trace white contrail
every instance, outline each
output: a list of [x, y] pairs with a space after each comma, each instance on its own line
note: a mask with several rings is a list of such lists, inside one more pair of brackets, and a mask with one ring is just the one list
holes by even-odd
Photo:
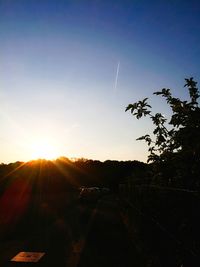
[[116, 89], [117, 87], [118, 79], [120, 66], [120, 62], [119, 60], [117, 67], [116, 73], [115, 82], [114, 88]]

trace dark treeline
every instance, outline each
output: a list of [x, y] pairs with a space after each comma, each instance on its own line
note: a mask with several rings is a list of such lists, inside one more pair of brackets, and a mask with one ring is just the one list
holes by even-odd
[[79, 159], [73, 161], [65, 157], [61, 157], [53, 161], [45, 160], [41, 159], [27, 162], [18, 162], [7, 164], [0, 164], [0, 190], [2, 194], [7, 186], [17, 180], [28, 183], [31, 186], [32, 190], [39, 190], [42, 192], [56, 192], [63, 191], [67, 189], [79, 188], [81, 186], [107, 186], [114, 190], [118, 187], [118, 184], [124, 181], [128, 177], [136, 175], [142, 177], [144, 173], [148, 172], [149, 166], [143, 162], [135, 161], [119, 161], [109, 160], [102, 162], [97, 160]]
[[95, 160], [79, 159], [75, 160], [71, 160], [65, 157], [61, 157], [53, 161], [41, 159], [27, 162], [18, 162], [7, 164], [0, 164], [0, 238], [6, 238], [13, 233], [26, 233], [30, 228], [34, 230], [41, 229], [47, 222], [52, 223], [54, 219], [60, 216], [67, 216], [67, 220], [72, 220], [72, 226], [76, 211], [79, 191], [81, 186], [91, 186], [106, 187], [110, 189], [110, 192], [118, 192], [119, 184], [126, 180], [126, 177], [130, 177], [134, 173], [145, 173], [148, 169], [148, 165], [138, 161], [114, 161], [110, 160], [103, 162]]

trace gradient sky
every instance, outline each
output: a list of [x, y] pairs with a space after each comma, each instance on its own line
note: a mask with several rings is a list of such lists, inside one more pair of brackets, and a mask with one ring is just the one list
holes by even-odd
[[42, 0], [0, 0], [0, 122], [1, 126], [0, 137], [0, 162], [26, 161], [32, 159], [37, 148], [50, 144], [49, 150], [53, 149], [57, 156], [80, 157], [102, 160], [112, 159], [121, 160], [134, 160], [147, 161], [147, 147], [145, 143], [134, 140], [138, 137], [149, 132], [152, 128], [151, 122], [147, 119], [138, 121], [124, 111], [127, 105], [145, 97], [150, 97], [150, 102], [156, 111], [161, 111], [168, 116], [169, 110], [161, 99], [151, 94], [164, 87], [171, 88], [175, 95], [183, 98], [187, 97], [187, 93], [183, 87], [185, 78], [193, 76], [199, 83], [200, 71], [200, 1], [168, 0], [164, 1], [144, 0], [121, 1], [97, 0], [46, 1]]

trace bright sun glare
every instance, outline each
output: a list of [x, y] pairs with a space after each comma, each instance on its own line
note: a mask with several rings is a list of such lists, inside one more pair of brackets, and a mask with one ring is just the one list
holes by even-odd
[[50, 160], [55, 159], [59, 157], [59, 153], [56, 145], [53, 141], [46, 139], [38, 139], [40, 140], [35, 140], [31, 142], [30, 147], [31, 151], [31, 158], [34, 159], [45, 159]]

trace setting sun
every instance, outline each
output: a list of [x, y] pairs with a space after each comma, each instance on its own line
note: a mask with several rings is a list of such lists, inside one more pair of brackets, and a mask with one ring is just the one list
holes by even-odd
[[58, 150], [57, 146], [56, 146], [55, 142], [52, 141], [47, 139], [38, 139], [40, 140], [35, 140], [31, 142], [30, 148], [31, 156], [32, 159], [39, 159], [39, 158], [43, 159], [47, 159], [49, 160], [54, 159], [60, 156]]

